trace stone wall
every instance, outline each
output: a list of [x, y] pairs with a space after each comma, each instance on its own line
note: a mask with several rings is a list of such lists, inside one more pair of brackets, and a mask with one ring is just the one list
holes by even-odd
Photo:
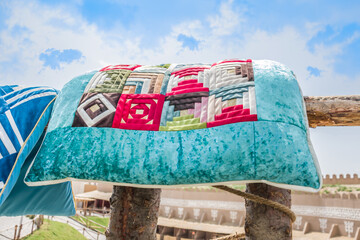
[[360, 185], [360, 179], [358, 176], [358, 174], [353, 174], [353, 176], [349, 175], [351, 174], [346, 174], [345, 176], [342, 174], [338, 175], [340, 176], [335, 175], [335, 174], [331, 176], [327, 174], [323, 179], [323, 184], [329, 184], [333, 185], [338, 184], [349, 185], [356, 184]]
[[[241, 227], [244, 225], [245, 213], [244, 199], [235, 195], [215, 189], [164, 189], [162, 193], [160, 212], [160, 216], [167, 219], [179, 220], [202, 224], [204, 223], [224, 226]], [[293, 228], [304, 232], [322, 232], [329, 235], [347, 236], [353, 238], [359, 236], [360, 226], [360, 194], [348, 192], [332, 194], [307, 193], [297, 192], [292, 194], [292, 209], [297, 216], [297, 221], [293, 224]], [[212, 228], [206, 229], [211, 232]]]

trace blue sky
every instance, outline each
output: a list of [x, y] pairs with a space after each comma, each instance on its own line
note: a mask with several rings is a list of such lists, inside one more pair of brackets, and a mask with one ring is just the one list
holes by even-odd
[[[225, 1], [209, 0], [154, 1], [94, 0], [51, 1], [41, 0], [2, 0], [0, 4], [0, 84], [49, 85], [60, 89], [72, 77], [110, 64], [123, 63], [155, 64], [177, 62], [191, 63], [196, 62], [214, 62], [227, 58], [269, 59], [281, 62], [293, 69], [306, 96], [360, 94], [360, 19], [358, 15], [360, 8], [360, 1], [318, 1], [302, 0], [252, 1], [229, 0]], [[346, 128], [318, 128], [310, 132], [324, 173], [360, 173], [359, 145], [360, 127]]]
[[65, 64], [71, 64], [72, 62], [80, 60], [82, 56], [82, 54], [79, 50], [71, 49], [58, 50], [51, 48], [53, 49], [48, 49], [43, 52], [39, 55], [39, 59], [43, 62], [43, 67], [48, 67], [54, 70], [56, 69], [60, 69], [60, 64], [64, 63]]

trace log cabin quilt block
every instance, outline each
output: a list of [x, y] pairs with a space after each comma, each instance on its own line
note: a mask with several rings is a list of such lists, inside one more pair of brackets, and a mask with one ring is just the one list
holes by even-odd
[[44, 143], [36, 157], [25, 179], [28, 185], [53, 184], [72, 179], [112, 182], [116, 184], [144, 187], [154, 187], [179, 186], [197, 184], [212, 184], [258, 182], [264, 182], [276, 186], [307, 191], [317, 191], [321, 186], [321, 173], [308, 134], [307, 118], [300, 88], [292, 71], [283, 65], [270, 61], [258, 61], [233, 59], [210, 64], [166, 64], [155, 66], [129, 65], [112, 65], [76, 78], [65, 85], [55, 104], [54, 113], [49, 125]]
[[122, 94], [118, 103], [117, 107], [113, 121], [112, 127], [115, 128], [127, 129], [138, 130], [147, 130], [158, 131], [164, 102], [164, 96], [160, 94]]

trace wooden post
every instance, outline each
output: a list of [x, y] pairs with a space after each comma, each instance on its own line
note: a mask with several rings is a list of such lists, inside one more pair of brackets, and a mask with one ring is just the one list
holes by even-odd
[[88, 202], [86, 199], [85, 204], [83, 210], [84, 208], [84, 216], [88, 215], [87, 214], [87, 208]]
[[[290, 218], [285, 213], [268, 206], [247, 200], [245, 200], [246, 211], [245, 228], [245, 232], [247, 239], [251, 240], [256, 239], [258, 240], [265, 239], [263, 240], [292, 239], [292, 226]], [[261, 183], [252, 183], [247, 185], [246, 192], [254, 194], [270, 200], [278, 202], [288, 207], [291, 207], [291, 192], [292, 191], [275, 187]]]
[[16, 225], [15, 224], [14, 235], [14, 240], [16, 240], [16, 238], [17, 234], [16, 236], [18, 226]]
[[156, 240], [156, 233], [160, 200], [161, 189], [154, 189], [138, 188], [119, 186], [114, 186], [112, 195], [110, 199], [111, 213], [109, 227], [106, 233], [107, 240], [120, 240], [141, 239]]
[[20, 239], [21, 231], [23, 226], [22, 221], [23, 223], [23, 216], [21, 216], [20, 221], [18, 232], [17, 237], [17, 239]]
[[33, 233], [33, 229], [35, 222], [35, 220], [32, 221], [31, 234]]
[[23, 226], [22, 223], [19, 227], [17, 237], [17, 239], [20, 239], [22, 227]]

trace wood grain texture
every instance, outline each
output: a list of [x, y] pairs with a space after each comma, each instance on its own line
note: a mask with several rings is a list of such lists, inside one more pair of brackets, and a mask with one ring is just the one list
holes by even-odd
[[[245, 232], [247, 240], [277, 240], [281, 239], [285, 240], [292, 239], [292, 230], [291, 221], [288, 215], [280, 211], [268, 206], [251, 201], [245, 200], [246, 213], [245, 224]], [[290, 208], [291, 206], [291, 190], [283, 189], [260, 183], [252, 183], [247, 185], [246, 192], [254, 194], [280, 203]]]
[[107, 240], [140, 240], [142, 239], [155, 240], [160, 202], [161, 189], [154, 189], [138, 188], [119, 186], [113, 186], [113, 193], [110, 199], [111, 211], [109, 226], [106, 235]]
[[304, 97], [307, 113], [308, 118], [310, 127], [314, 128], [318, 126], [360, 126], [360, 95], [351, 95], [347, 96], [330, 96]]

